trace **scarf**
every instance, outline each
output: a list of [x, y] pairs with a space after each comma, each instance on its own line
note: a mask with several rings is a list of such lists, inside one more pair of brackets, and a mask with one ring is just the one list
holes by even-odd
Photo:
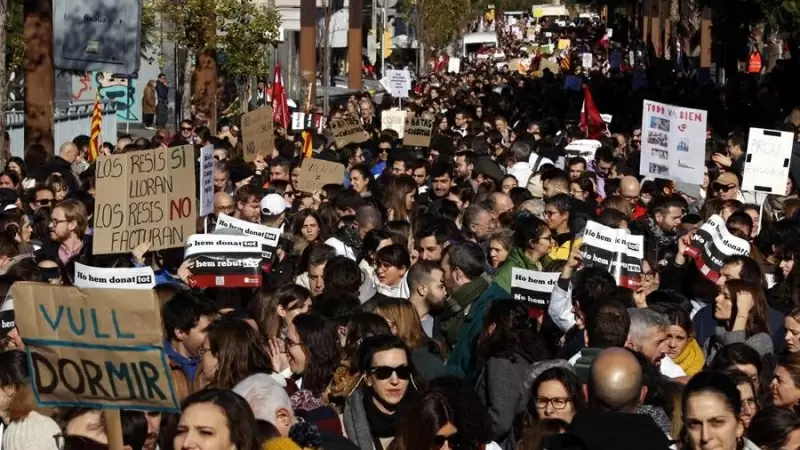
[[401, 420], [405, 415], [413, 397], [413, 388], [409, 386], [406, 395], [397, 407], [394, 414], [387, 415], [377, 409], [374, 403], [371, 389], [367, 387], [358, 388], [351, 394], [347, 401], [342, 419], [343, 419], [346, 436], [361, 450], [383, 450], [380, 444], [380, 438], [393, 437]]
[[455, 293], [445, 300], [442, 307], [442, 313], [440, 317], [439, 329], [449, 346], [454, 346], [458, 339], [460, 328], [466, 314], [462, 312], [467, 308], [471, 306], [473, 302], [479, 298], [488, 287], [490, 283], [487, 275], [484, 274], [479, 277], [462, 286]]
[[695, 338], [692, 338], [681, 352], [673, 361], [680, 366], [689, 377], [693, 376], [701, 371], [705, 363], [705, 360], [703, 352]]
[[654, 239], [658, 247], [665, 247], [675, 245], [677, 241], [677, 237], [675, 235], [669, 236], [665, 235], [665, 234], [656, 223], [654, 218], [647, 216], [646, 221], [646, 225], [648, 228], [650, 236]]
[[532, 261], [521, 248], [513, 247], [509, 252], [505, 261], [499, 271], [494, 282], [506, 291], [510, 293], [511, 285], [511, 274], [513, 268], [521, 268], [526, 270], [541, 271], [541, 263]]
[[388, 415], [381, 411], [375, 403], [372, 389], [366, 389], [363, 398], [363, 404], [370, 430], [374, 439], [393, 437], [397, 430], [402, 419], [406, 416], [406, 412], [410, 403], [411, 393], [410, 389], [398, 405], [396, 406], [393, 414]]

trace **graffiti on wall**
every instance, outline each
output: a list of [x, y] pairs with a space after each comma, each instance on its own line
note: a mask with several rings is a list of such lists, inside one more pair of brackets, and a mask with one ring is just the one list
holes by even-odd
[[141, 109], [140, 104], [141, 100], [137, 94], [137, 79], [131, 76], [106, 72], [96, 72], [72, 77], [72, 101], [94, 101], [95, 91], [99, 90], [101, 100], [114, 103], [117, 113], [118, 120], [130, 122], [139, 122], [138, 113]]

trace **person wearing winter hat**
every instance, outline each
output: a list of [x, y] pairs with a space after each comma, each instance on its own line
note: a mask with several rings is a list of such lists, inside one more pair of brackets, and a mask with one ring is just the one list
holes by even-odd
[[8, 424], [2, 435], [2, 448], [6, 450], [59, 450], [55, 437], [61, 435], [61, 430], [55, 421], [41, 411], [37, 411], [32, 393], [25, 354], [21, 351], [7, 351], [0, 354], [0, 417], [4, 423]]

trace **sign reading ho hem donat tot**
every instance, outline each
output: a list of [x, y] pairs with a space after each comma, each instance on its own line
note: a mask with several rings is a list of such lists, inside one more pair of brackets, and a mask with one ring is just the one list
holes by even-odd
[[19, 282], [14, 284], [11, 290], [15, 303], [16, 324], [25, 344], [33, 391], [37, 404], [43, 407], [76, 407], [176, 412], [179, 405], [163, 343], [162, 321], [158, 299], [152, 290], [94, 289], [83, 289], [39, 283]]
[[243, 153], [244, 161], [249, 162], [254, 161], [259, 152], [265, 156], [270, 154], [274, 148], [274, 134], [273, 111], [270, 106], [265, 106], [246, 113], [242, 117]]
[[702, 274], [712, 282], [716, 282], [725, 259], [730, 256], [737, 255], [749, 255], [750, 245], [747, 241], [731, 234], [720, 215], [712, 215], [691, 238], [691, 244], [685, 253], [694, 260], [695, 264]]
[[412, 147], [430, 147], [431, 134], [433, 129], [434, 121], [429, 119], [425, 119], [421, 117], [413, 117], [405, 132], [402, 145]]
[[238, 287], [260, 287], [262, 280], [261, 269], [262, 255], [260, 238], [253, 236], [237, 236], [218, 234], [196, 234], [189, 237], [185, 251], [185, 259], [193, 261], [192, 275], [189, 279], [189, 286], [202, 288], [213, 287], [233, 288]]
[[256, 223], [246, 221], [229, 216], [224, 214], [220, 214], [217, 220], [216, 229], [227, 228], [241, 231], [245, 236], [256, 237], [260, 240], [261, 244], [262, 258], [262, 271], [270, 274], [276, 253], [281, 233], [281, 229], [269, 227]]
[[102, 254], [129, 253], [141, 243], [152, 242], [151, 251], [184, 246], [187, 238], [196, 232], [197, 211], [195, 186], [196, 182], [194, 146], [188, 145], [179, 147], [132, 152], [98, 158], [96, 166], [97, 183], [94, 216], [93, 253], [97, 255]]
[[368, 140], [366, 133], [359, 119], [354, 117], [346, 117], [344, 118], [330, 121], [330, 127], [333, 133], [336, 145], [340, 149], [349, 144], [354, 143], [362, 143]]
[[541, 311], [546, 311], [548, 307], [552, 293], [560, 276], [560, 273], [532, 271], [515, 267], [512, 269], [511, 294], [514, 300], [527, 302], [531, 304], [531, 308]]

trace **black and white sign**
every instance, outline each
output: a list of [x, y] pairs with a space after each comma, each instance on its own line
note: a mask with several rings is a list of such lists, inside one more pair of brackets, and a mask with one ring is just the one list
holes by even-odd
[[208, 145], [201, 148], [200, 157], [200, 187], [199, 216], [204, 217], [214, 212], [214, 174], [213, 145]]
[[603, 267], [613, 275], [619, 286], [634, 289], [638, 288], [641, 284], [642, 270], [642, 262], [644, 255], [644, 247], [643, 236], [631, 235], [627, 229], [614, 229], [589, 220], [586, 226], [582, 240], [583, 252], [583, 267]]
[[791, 158], [794, 141], [794, 133], [756, 128], [750, 128], [744, 167], [742, 186], [742, 191], [755, 191], [781, 195], [785, 195], [786, 183], [789, 175]]
[[261, 269], [262, 256], [261, 241], [258, 237], [235, 236], [218, 234], [196, 234], [189, 237], [185, 250], [184, 259], [193, 261], [194, 265], [191, 269], [192, 275], [189, 280], [190, 287], [260, 287], [262, 278]]
[[269, 227], [256, 223], [249, 222], [223, 214], [219, 214], [215, 228], [228, 228], [242, 231], [246, 236], [259, 238], [261, 243], [262, 257], [262, 269], [265, 274], [271, 272], [281, 232], [280, 229]]
[[155, 285], [155, 278], [154, 271], [149, 267], [127, 268], [104, 268], [88, 266], [76, 262], [75, 267], [74, 286], [80, 288], [132, 289], [135, 290], [147, 290], [152, 289]]
[[694, 259], [696, 266], [709, 280], [716, 282], [719, 277], [719, 272], [726, 257], [737, 255], [749, 255], [750, 245], [746, 240], [736, 237], [729, 232], [722, 217], [718, 215], [712, 215], [692, 237], [691, 245], [687, 251], [687, 255]]
[[549, 303], [552, 292], [556, 284], [560, 274], [555, 272], [542, 272], [523, 269], [515, 267], [512, 268], [511, 289], [511, 295], [514, 300], [529, 302], [533, 308], [542, 311], [546, 311]]

